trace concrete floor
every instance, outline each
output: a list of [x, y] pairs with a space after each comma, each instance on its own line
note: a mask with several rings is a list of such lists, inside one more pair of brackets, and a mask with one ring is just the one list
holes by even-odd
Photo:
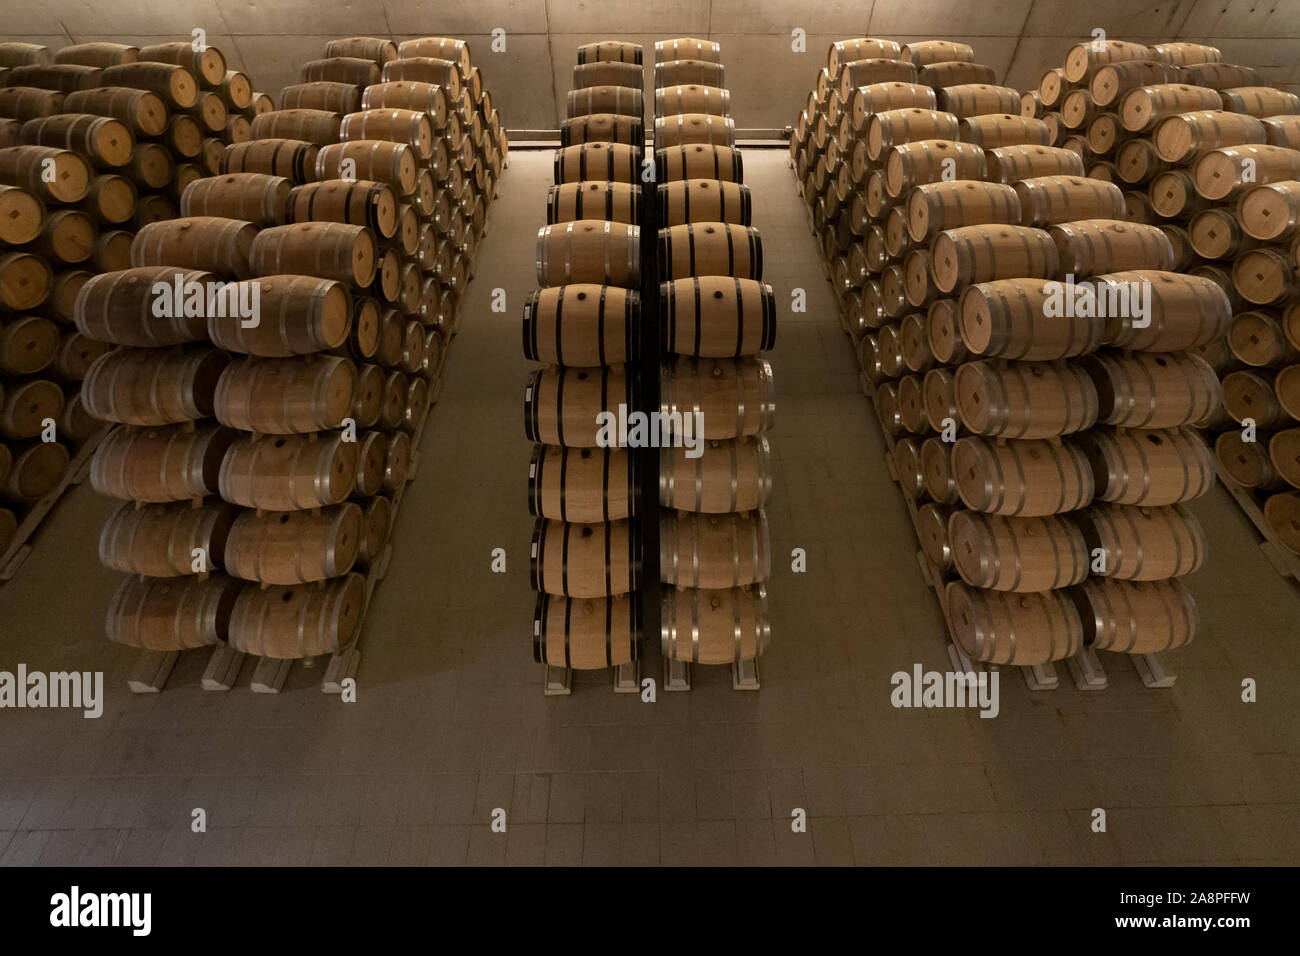
[[[61, 503], [17, 578], [0, 589], [0, 669], [103, 669], [110, 699], [99, 721], [60, 711], [0, 711], [0, 864], [597, 863], [1007, 864], [1300, 862], [1300, 659], [1295, 630], [1300, 600], [1257, 550], [1255, 533], [1222, 489], [1194, 505], [1212, 544], [1209, 564], [1190, 581], [1204, 624], [1196, 644], [1165, 657], [1179, 679], [1173, 690], [1146, 691], [1126, 660], [1105, 656], [1111, 688], [1085, 696], [1064, 678], [1058, 691], [1031, 693], [1017, 674], [1005, 674], [997, 720], [964, 710], [894, 710], [889, 675], [914, 665], [946, 670], [943, 617], [916, 568], [911, 524], [882, 462], [883, 450], [782, 150], [747, 150], [745, 169], [783, 322], [772, 361], [778, 386], [776, 499], [770, 511], [774, 575], [769, 587], [774, 645], [762, 661], [762, 693], [733, 693], [726, 669], [697, 669], [694, 691], [647, 702], [612, 692], [607, 674], [580, 675], [571, 698], [542, 697], [542, 668], [531, 661], [526, 471], [530, 447], [523, 437], [519, 308], [533, 284], [533, 242], [552, 168], [549, 151], [512, 154], [425, 444], [420, 474], [404, 500], [391, 568], [365, 625], [357, 704], [319, 693], [319, 673], [295, 668], [281, 696], [251, 694], [247, 671], [231, 693], [202, 692], [203, 652], [184, 655], [162, 695], [133, 697], [123, 685], [134, 655], [104, 641], [101, 618], [116, 579], [98, 566], [94, 543], [113, 504], [83, 485]], [[791, 574], [788, 556], [795, 546], [808, 550], [808, 573]], [[790, 289], [808, 290], [808, 314], [789, 314]], [[490, 573], [491, 550], [508, 550], [508, 574]], [[489, 312], [492, 288], [507, 289], [508, 313]], [[1257, 680], [1259, 703], [1239, 702], [1244, 677]], [[1107, 809], [1108, 832], [1090, 832], [1094, 807]], [[190, 832], [192, 809], [207, 811], [207, 833]], [[507, 833], [490, 831], [493, 809], [507, 810]], [[807, 833], [791, 832], [793, 809], [807, 810]], [[657, 640], [648, 640], [649, 674], [659, 678]]]

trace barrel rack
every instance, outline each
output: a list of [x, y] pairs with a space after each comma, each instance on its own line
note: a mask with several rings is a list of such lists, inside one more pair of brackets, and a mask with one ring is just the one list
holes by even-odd
[[1273, 531], [1251, 489], [1239, 484], [1225, 471], [1216, 454], [1214, 461], [1219, 480], [1236, 501], [1242, 511], [1253, 524], [1264, 539], [1257, 544], [1269, 562], [1283, 577], [1300, 585], [1300, 559], [1281, 542]]
[[92, 458], [97, 447], [106, 435], [112, 430], [112, 426], [104, 426], [92, 436], [81, 442], [59, 482], [54, 487], [31, 506], [17, 528], [14, 536], [0, 556], [0, 585], [13, 578], [34, 549], [30, 540], [61, 498], [70, 488], [80, 484], [88, 477]]
[[[375, 589], [387, 574], [393, 550], [391, 537], [397, 530], [396, 519], [406, 490], [417, 475], [421, 454], [420, 449], [428, 419], [440, 396], [444, 371], [454, 334], [443, 351], [442, 360], [431, 381], [428, 403], [417, 427], [412, 435], [412, 451], [405, 484], [393, 495], [389, 540], [366, 574], [365, 602], [354, 638], [349, 645], [329, 657], [323, 672], [320, 688], [322, 693], [341, 694], [343, 680], [355, 677], [361, 658], [360, 641]], [[127, 680], [128, 689], [137, 694], [157, 693], [163, 690], [182, 652], [141, 650]], [[225, 644], [212, 648], [201, 681], [202, 689], [208, 691], [229, 691], [235, 686], [248, 655]], [[315, 670], [319, 658], [306, 658], [299, 660], [255, 657], [255, 664], [249, 687], [254, 693], [279, 694], [295, 662], [304, 670]], [[210, 649], [197, 647], [196, 652]]]

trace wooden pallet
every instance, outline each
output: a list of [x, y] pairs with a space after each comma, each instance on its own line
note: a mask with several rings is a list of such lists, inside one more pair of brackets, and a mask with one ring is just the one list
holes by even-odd
[[[322, 693], [341, 694], [344, 679], [355, 677], [361, 659], [360, 636], [376, 588], [386, 575], [391, 563], [392, 551], [391, 536], [395, 532], [400, 503], [407, 488], [417, 475], [421, 454], [419, 450], [431, 411], [441, 394], [442, 378], [449, 351], [444, 351], [439, 367], [429, 378], [429, 399], [423, 415], [412, 436], [412, 449], [406, 484], [395, 493], [392, 503], [392, 523], [389, 541], [366, 573], [365, 598], [358, 633], [349, 646], [328, 657], [321, 680]], [[247, 660], [251, 658], [255, 664], [249, 686], [254, 693], [276, 694], [281, 691], [295, 663], [305, 671], [318, 667], [318, 657], [294, 660], [268, 658], [245, 654], [225, 644], [207, 651], [210, 655], [201, 680], [202, 689], [210, 691], [228, 691], [234, 687]], [[140, 651], [126, 684], [133, 693], [158, 693], [164, 688], [181, 652]]]
[[1236, 482], [1224, 469], [1215, 455], [1215, 468], [1220, 481], [1235, 499], [1242, 510], [1255, 526], [1264, 540], [1259, 542], [1259, 547], [1272, 566], [1285, 578], [1300, 584], [1300, 556], [1296, 555], [1283, 544], [1270, 527], [1253, 490]]
[[0, 554], [0, 584], [12, 579], [32, 552], [33, 546], [31, 539], [63, 495], [71, 488], [82, 483], [89, 475], [91, 460], [97, 447], [112, 429], [113, 425], [105, 425], [96, 433], [80, 444], [59, 482], [48, 492], [29, 507], [13, 538]]

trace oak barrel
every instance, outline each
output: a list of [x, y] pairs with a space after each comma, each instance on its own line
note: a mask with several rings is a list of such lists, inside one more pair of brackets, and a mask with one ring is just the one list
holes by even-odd
[[219, 574], [208, 578], [194, 577], [174, 579], [126, 578], [110, 600], [106, 617], [107, 638], [113, 642], [154, 652], [173, 652], [224, 643], [228, 638], [231, 613], [242, 586], [231, 578]]
[[236, 359], [229, 364], [218, 382], [213, 403], [216, 419], [231, 427], [264, 434], [295, 434], [337, 428], [351, 411], [357, 374], [355, 366], [348, 360], [337, 356], [323, 355], [297, 358], [254, 358]]
[[366, 600], [366, 580], [359, 574], [353, 573], [320, 584], [241, 589], [235, 602], [229, 625], [229, 644], [236, 650], [261, 657], [276, 659], [298, 659], [336, 653], [350, 645], [359, 627]]
[[1073, 657], [1083, 647], [1083, 634], [1078, 612], [1063, 591], [1049, 591], [1033, 593], [1011, 593], [971, 588], [960, 582], [950, 582], [945, 589], [945, 599], [953, 633], [959, 646], [974, 660], [986, 663], [1029, 666]]

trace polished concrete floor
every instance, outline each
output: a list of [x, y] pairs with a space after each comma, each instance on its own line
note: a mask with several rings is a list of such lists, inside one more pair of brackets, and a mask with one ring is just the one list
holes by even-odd
[[[319, 693], [320, 670], [295, 669], [279, 697], [250, 693], [247, 673], [230, 693], [200, 690], [205, 653], [184, 654], [165, 692], [135, 697], [124, 688], [133, 653], [105, 642], [101, 619], [115, 580], [95, 560], [100, 524], [114, 505], [83, 485], [61, 503], [17, 578], [0, 588], [0, 669], [105, 670], [109, 701], [98, 721], [58, 711], [0, 711], [0, 862], [7, 864], [729, 864], [1300, 863], [1300, 595], [1264, 561], [1253, 530], [1222, 489], [1193, 505], [1209, 536], [1212, 558], [1191, 580], [1204, 628], [1194, 645], [1165, 657], [1179, 681], [1171, 690], [1145, 690], [1127, 660], [1106, 656], [1109, 690], [1079, 693], [1062, 666], [1059, 690], [1032, 693], [1013, 672], [1002, 681], [1001, 715], [989, 721], [968, 710], [894, 710], [889, 676], [898, 670], [947, 668], [943, 618], [914, 561], [915, 538], [883, 453], [783, 151], [749, 149], [744, 157], [770, 281], [783, 308], [774, 365], [778, 394], [775, 501], [769, 512], [774, 560], [769, 596], [774, 636], [758, 694], [733, 692], [726, 669], [697, 669], [691, 693], [658, 695], [656, 704], [612, 692], [609, 674], [579, 675], [572, 697], [543, 698], [541, 666], [531, 661], [526, 472], [530, 448], [523, 436], [519, 308], [534, 283], [533, 247], [550, 175], [549, 151], [513, 154], [425, 440], [423, 465], [402, 506], [392, 565], [365, 624], [357, 703]], [[792, 288], [808, 290], [807, 314], [789, 313]], [[660, 677], [657, 640], [647, 641], [648, 675]], [[807, 549], [807, 573], [790, 572], [791, 549]], [[491, 572], [492, 549], [507, 549], [508, 572]], [[1258, 682], [1258, 703], [1240, 701], [1244, 678]], [[508, 312], [490, 312], [490, 294], [505, 288]], [[206, 810], [207, 832], [190, 832], [193, 809]], [[1107, 810], [1106, 833], [1089, 827], [1096, 807]], [[506, 833], [490, 829], [495, 808], [506, 810]], [[792, 832], [794, 810], [807, 811], [807, 832]]]

